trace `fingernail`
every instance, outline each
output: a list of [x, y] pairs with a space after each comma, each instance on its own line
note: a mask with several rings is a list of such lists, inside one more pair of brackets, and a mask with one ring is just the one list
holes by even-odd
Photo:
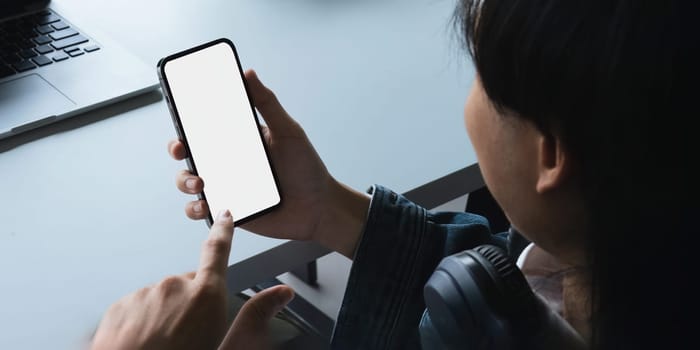
[[186, 189], [187, 188], [191, 190], [194, 190], [195, 188], [196, 180], [193, 178], [188, 178], [185, 182]]
[[198, 202], [194, 204], [193, 209], [196, 212], [201, 212], [202, 210], [202, 204]]
[[230, 219], [231, 217], [230, 211], [228, 210], [223, 210], [219, 212], [217, 216], [217, 221], [221, 220]]

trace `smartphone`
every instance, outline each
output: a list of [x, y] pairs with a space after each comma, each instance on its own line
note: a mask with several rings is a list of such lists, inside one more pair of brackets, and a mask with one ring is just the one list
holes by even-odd
[[236, 48], [230, 40], [222, 38], [162, 58], [158, 63], [158, 73], [162, 90], [166, 99], [178, 137], [185, 145], [188, 156], [186, 160], [190, 171], [204, 181], [204, 190], [198, 197], [207, 201], [209, 209], [207, 223], [210, 227], [214, 221], [212, 215], [226, 209], [230, 210], [236, 225], [241, 224], [274, 209], [282, 203], [277, 178], [270, 161], [268, 149], [263, 139], [262, 128], [248, 91]]

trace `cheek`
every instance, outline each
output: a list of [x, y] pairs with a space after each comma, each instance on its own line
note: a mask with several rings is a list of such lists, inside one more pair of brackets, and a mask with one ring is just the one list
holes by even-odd
[[504, 124], [503, 119], [478, 90], [471, 93], [465, 106], [464, 117], [465, 125], [473, 148], [476, 155], [482, 177], [489, 190], [509, 220], [516, 201], [519, 183], [518, 177], [512, 175], [519, 173], [517, 167], [519, 157], [511, 153], [516, 149], [515, 138]]
[[510, 164], [504, 156], [505, 152], [504, 146], [499, 136], [499, 132], [492, 127], [486, 120], [490, 116], [473, 114], [465, 118], [469, 136], [478, 161], [480, 171], [484, 182], [489, 191], [510, 221], [511, 197], [513, 182], [509, 175], [509, 168]]
[[[499, 152], [499, 131], [494, 122], [494, 118], [498, 118], [494, 111], [490, 108], [478, 89], [473, 89], [465, 105], [464, 114], [464, 121], [470, 141], [477, 158], [481, 172], [487, 185], [489, 187], [501, 177], [499, 169], [503, 166], [502, 160], [498, 159], [502, 152]], [[502, 166], [494, 166], [500, 164]]]
[[464, 123], [468, 137], [477, 157], [477, 161], [481, 162], [482, 145], [483, 141], [482, 137], [482, 126], [480, 120], [484, 109], [480, 106], [481, 102], [478, 97], [477, 89], [475, 88], [471, 90], [464, 107]]

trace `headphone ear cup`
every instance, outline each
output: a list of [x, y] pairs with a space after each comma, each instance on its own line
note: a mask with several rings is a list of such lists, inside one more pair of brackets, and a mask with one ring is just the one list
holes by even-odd
[[532, 312], [534, 293], [521, 270], [517, 266], [510, 256], [507, 255], [501, 248], [491, 245], [483, 245], [475, 247], [472, 251], [474, 257], [479, 260], [484, 268], [490, 275], [494, 283], [497, 290], [493, 293], [488, 294], [494, 299], [491, 302], [498, 313], [509, 319]]
[[508, 255], [499, 247], [488, 245], [483, 245], [444, 258], [424, 287], [424, 298], [427, 308], [420, 326], [433, 327], [430, 331], [421, 331], [421, 336], [426, 335], [426, 341], [434, 341], [437, 334], [445, 349], [473, 349], [484, 350], [491, 349], [506, 350], [515, 348], [524, 349], [559, 349], [582, 350], [587, 348], [582, 338], [565, 320], [547, 306], [544, 300], [533, 292], [523, 274]]
[[513, 263], [500, 248], [493, 246], [480, 246], [444, 258], [424, 287], [424, 297], [428, 315], [433, 326], [437, 331], [447, 348], [472, 349], [510, 349], [512, 344], [511, 326], [503, 310], [507, 308], [508, 303], [504, 303], [501, 296], [503, 289], [510, 284], [502, 280], [500, 273], [514, 271], [521, 273], [516, 267], [507, 265]]

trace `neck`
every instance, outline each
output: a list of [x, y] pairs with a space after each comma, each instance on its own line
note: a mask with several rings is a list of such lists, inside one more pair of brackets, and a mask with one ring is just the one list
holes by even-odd
[[569, 323], [584, 339], [589, 340], [591, 333], [591, 301], [590, 276], [589, 271], [583, 268], [571, 268], [564, 276], [562, 280], [562, 310], [563, 316]]

